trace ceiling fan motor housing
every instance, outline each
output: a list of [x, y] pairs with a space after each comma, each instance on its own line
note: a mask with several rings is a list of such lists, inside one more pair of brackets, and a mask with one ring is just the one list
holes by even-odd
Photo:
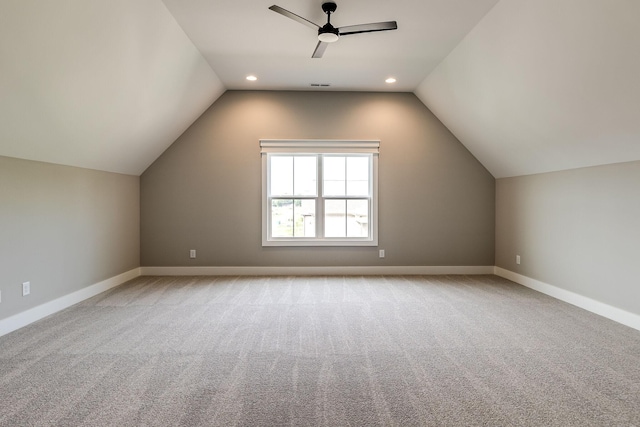
[[337, 4], [334, 2], [326, 2], [322, 4], [322, 8], [325, 13], [328, 14], [335, 12], [337, 8]]

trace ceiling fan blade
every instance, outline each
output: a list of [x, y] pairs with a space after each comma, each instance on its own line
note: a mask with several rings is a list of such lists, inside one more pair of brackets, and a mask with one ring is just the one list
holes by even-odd
[[269, 9], [291, 19], [308, 26], [316, 30], [320, 29], [320, 26], [300, 16], [280, 7], [276, 5], [272, 5]]
[[312, 58], [322, 58], [323, 55], [329, 43], [319, 41], [313, 53]]
[[362, 24], [350, 26], [346, 26], [338, 28], [339, 34], [340, 36], [347, 35], [363, 33], [372, 32], [382, 31], [393, 30], [397, 29], [397, 21], [388, 21], [386, 22], [372, 23], [366, 24]]

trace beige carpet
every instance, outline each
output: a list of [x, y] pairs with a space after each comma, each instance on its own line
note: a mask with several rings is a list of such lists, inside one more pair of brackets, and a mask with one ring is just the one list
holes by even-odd
[[615, 323], [494, 276], [405, 276], [401, 277], [141, 277], [0, 339], [0, 426], [287, 426], [640, 426], [640, 332]]

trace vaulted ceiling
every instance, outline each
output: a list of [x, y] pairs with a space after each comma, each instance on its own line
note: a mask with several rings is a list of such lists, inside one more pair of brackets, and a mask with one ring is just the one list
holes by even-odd
[[[611, 163], [640, 160], [640, 47], [640, 2], [633, 0], [339, 0], [332, 22], [336, 26], [396, 20], [399, 30], [346, 36], [329, 46], [322, 59], [310, 58], [318, 38], [314, 30], [267, 9], [274, 3], [321, 25], [326, 21], [319, 0], [23, 0], [0, 1], [0, 155], [137, 175], [142, 173], [225, 89], [395, 91], [414, 92], [485, 166], [496, 178]], [[331, 84], [329, 88], [313, 88], [312, 83]], [[383, 81], [392, 76], [398, 80], [392, 86]], [[259, 80], [250, 83], [244, 77], [254, 74]]]

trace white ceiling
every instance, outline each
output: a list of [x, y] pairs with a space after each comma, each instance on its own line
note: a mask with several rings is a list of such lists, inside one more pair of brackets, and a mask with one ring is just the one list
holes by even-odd
[[[274, 3], [322, 26], [327, 20], [321, 8], [323, 0], [245, 0], [223, 1], [201, 0], [163, 0], [167, 7], [228, 89], [257, 89], [312, 90], [311, 83], [329, 83], [331, 90], [392, 91], [413, 91], [493, 6], [498, 0], [337, 0], [338, 7], [331, 20], [332, 24], [338, 27], [347, 25], [396, 20], [398, 30], [345, 36], [328, 47], [323, 57], [314, 60], [311, 56], [317, 43], [317, 31], [267, 9]], [[248, 83], [245, 78], [249, 73], [258, 76], [256, 83]], [[391, 75], [397, 79], [396, 85], [385, 84], [384, 80]]]
[[[640, 25], [640, 1], [632, 0], [341, 0], [331, 22], [337, 26], [396, 20], [399, 28], [395, 31], [346, 36], [328, 47], [323, 59], [310, 58], [317, 40], [313, 30], [267, 9], [273, 3], [322, 25], [326, 18], [320, 8], [322, 0], [1, 0], [0, 5], [0, 155], [139, 175], [226, 89], [311, 90], [310, 83], [330, 83], [330, 90], [413, 91], [496, 177], [511, 176], [640, 159]], [[392, 87], [383, 81], [391, 75], [399, 80]], [[244, 80], [247, 74], [258, 75], [257, 83]]]

